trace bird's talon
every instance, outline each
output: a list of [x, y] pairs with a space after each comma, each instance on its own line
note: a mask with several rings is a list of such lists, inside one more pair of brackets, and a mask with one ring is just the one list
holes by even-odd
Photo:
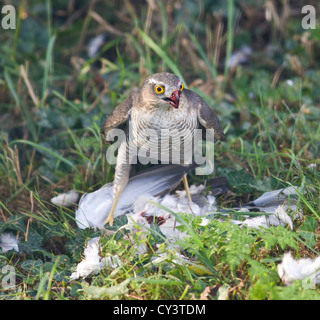
[[114, 220], [112, 216], [108, 216], [108, 218], [106, 219], [104, 224], [107, 224], [109, 221], [109, 225], [112, 226], [113, 226], [113, 222]]

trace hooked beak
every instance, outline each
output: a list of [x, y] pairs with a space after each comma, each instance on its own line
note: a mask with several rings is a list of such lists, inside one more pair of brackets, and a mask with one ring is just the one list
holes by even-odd
[[180, 90], [175, 90], [177, 91], [174, 91], [170, 97], [171, 98], [163, 98], [163, 100], [164, 100], [170, 104], [175, 108], [177, 109], [179, 105], [180, 96], [181, 92]]

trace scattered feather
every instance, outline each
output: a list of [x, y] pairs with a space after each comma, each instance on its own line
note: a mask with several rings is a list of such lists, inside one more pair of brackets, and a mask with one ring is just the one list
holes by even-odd
[[[148, 238], [151, 232], [155, 232], [154, 223], [158, 227], [161, 234], [155, 236], [164, 236], [166, 250], [172, 246], [179, 252], [178, 240], [188, 237], [187, 232], [183, 232], [178, 229], [180, 224], [170, 212], [189, 214], [191, 219], [197, 216], [201, 217], [201, 227], [209, 224], [211, 219], [215, 219], [216, 205], [216, 199], [213, 195], [201, 195], [205, 188], [203, 185], [197, 186], [191, 184], [190, 189], [194, 202], [189, 203], [184, 190], [162, 196], [157, 196], [172, 187], [178, 175], [181, 179], [184, 173], [182, 169], [171, 167], [172, 171], [160, 169], [152, 171], [153, 177], [149, 174], [137, 176], [131, 179], [120, 197], [116, 208], [115, 217], [126, 214], [128, 222], [123, 228], [128, 230], [127, 239], [139, 239], [132, 243], [132, 251], [141, 256], [148, 251]], [[287, 212], [296, 210], [296, 203], [299, 187], [289, 187], [267, 192], [242, 208], [238, 208], [238, 211], [248, 215], [242, 215], [246, 220], [233, 220], [229, 221], [240, 226], [247, 226], [256, 228], [283, 225], [293, 229], [293, 219]], [[113, 184], [109, 184], [94, 192], [83, 196], [76, 214], [77, 223], [80, 228], [92, 227], [101, 229], [112, 202]], [[111, 264], [111, 257], [102, 259], [99, 255], [98, 242], [88, 243], [83, 261], [78, 264], [76, 272], [72, 274], [71, 279], [76, 279], [97, 272], [104, 266], [116, 267], [120, 262], [116, 256]], [[251, 210], [258, 210], [269, 214], [251, 218], [250, 216]], [[157, 251], [154, 263], [167, 259], [165, 254], [161, 255]], [[171, 257], [171, 261], [175, 263], [188, 262], [183, 258], [179, 257], [175, 258]], [[284, 278], [287, 282], [286, 276], [289, 272], [283, 271]]]
[[320, 256], [314, 259], [306, 258], [299, 259], [297, 260], [292, 257], [291, 253], [286, 253], [283, 257], [282, 262], [278, 266], [278, 274], [281, 279], [286, 285], [290, 285], [294, 280], [303, 280], [310, 279], [310, 285], [314, 285], [320, 283]]
[[244, 221], [243, 221], [242, 225], [246, 225], [246, 226], [255, 228], [264, 227], [266, 228], [270, 226], [275, 226], [282, 225], [284, 226], [289, 225], [289, 226], [292, 231], [293, 227], [293, 223], [291, 218], [286, 211], [283, 205], [280, 205], [275, 209], [274, 214], [268, 216], [264, 215], [259, 217], [249, 218]]
[[270, 207], [278, 206], [289, 199], [291, 199], [293, 203], [295, 200], [293, 196], [298, 196], [298, 194], [297, 190], [301, 191], [299, 190], [302, 188], [292, 186], [285, 188], [266, 192], [261, 196], [255, 200], [251, 202], [248, 203], [247, 206], [254, 206], [258, 207], [262, 209]]
[[70, 191], [62, 194], [61, 194], [51, 199], [51, 202], [56, 205], [61, 206], [68, 207], [73, 205], [77, 203], [79, 198], [79, 195], [77, 191], [73, 190]]
[[[189, 189], [191, 195], [200, 194], [205, 188], [205, 186], [201, 184], [197, 186], [195, 185], [191, 185]], [[187, 196], [186, 191], [184, 190], [177, 190], [176, 193], [180, 198], [186, 198]]]
[[289, 86], [293, 86], [294, 84], [294, 83], [291, 79], [287, 79], [289, 80], [286, 80], [287, 85]]
[[100, 34], [90, 40], [87, 47], [87, 53], [90, 58], [94, 57], [97, 53], [100, 48], [103, 44], [104, 43], [105, 35], [104, 34]]
[[101, 269], [106, 268], [116, 269], [121, 263], [119, 258], [116, 254], [115, 256], [100, 257], [99, 253], [100, 251], [100, 237], [96, 237], [89, 240], [85, 249], [84, 250], [84, 259], [76, 266], [76, 271], [71, 274], [70, 280], [75, 280], [80, 278], [84, 278], [92, 274], [97, 274]]
[[181, 232], [175, 227], [179, 225], [174, 217], [167, 211], [157, 206], [151, 202], [157, 203], [175, 212], [177, 211], [179, 204], [178, 199], [171, 195], [166, 195], [163, 199], [154, 197], [140, 196], [136, 201], [132, 207], [136, 210], [132, 213], [128, 214], [128, 225], [125, 227], [133, 232], [138, 228], [143, 231], [149, 231], [152, 222], [156, 223], [159, 227], [161, 232], [169, 239], [178, 239], [183, 237], [187, 234]]
[[249, 58], [252, 54], [252, 50], [250, 47], [246, 46], [242, 46], [240, 49], [240, 50], [234, 52], [230, 57], [227, 62], [228, 69], [229, 68], [233, 68], [239, 65], [240, 64], [247, 63], [249, 59]]
[[0, 246], [2, 250], [3, 253], [13, 249], [14, 250], [18, 252], [19, 252], [18, 241], [17, 237], [11, 233], [2, 233], [0, 236]]

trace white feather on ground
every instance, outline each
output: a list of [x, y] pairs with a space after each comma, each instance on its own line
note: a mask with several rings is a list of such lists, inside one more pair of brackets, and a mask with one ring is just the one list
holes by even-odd
[[104, 42], [105, 36], [104, 34], [100, 34], [90, 40], [87, 47], [87, 53], [90, 58], [94, 57], [97, 53], [99, 49], [100, 49]]
[[274, 211], [274, 214], [268, 216], [264, 215], [258, 217], [250, 218], [249, 218], [242, 222], [242, 225], [247, 225], [245, 226], [256, 228], [263, 227], [268, 228], [269, 226], [288, 225], [292, 231], [293, 227], [293, 223], [291, 218], [286, 211], [283, 205], [279, 205]]
[[100, 251], [100, 237], [96, 237], [89, 240], [84, 250], [84, 257], [82, 261], [76, 266], [76, 271], [71, 274], [70, 280], [75, 280], [81, 277], [85, 278], [91, 274], [97, 274], [101, 269], [105, 268], [109, 268], [114, 269], [121, 265], [120, 259], [117, 255], [113, 256], [102, 257], [99, 255]]
[[295, 280], [301, 280], [310, 279], [310, 286], [320, 283], [320, 256], [314, 259], [306, 258], [297, 259], [297, 260], [293, 258], [290, 252], [285, 254], [284, 255], [282, 261], [278, 266], [278, 274], [281, 279], [286, 285], [290, 285]]
[[14, 234], [10, 233], [3, 233], [1, 234], [0, 235], [0, 246], [2, 250], [3, 253], [13, 249], [14, 250], [18, 252], [19, 252], [18, 241], [17, 237]]
[[[132, 244], [136, 254], [144, 254], [147, 250], [147, 242], [142, 240], [149, 235], [152, 222], [156, 222], [161, 232], [165, 237], [166, 245], [178, 249], [176, 241], [187, 236], [187, 233], [178, 230], [179, 223], [168, 210], [177, 213], [189, 214], [191, 218], [200, 215], [202, 220], [201, 225], [205, 226], [214, 218], [217, 210], [215, 203], [215, 197], [211, 195], [200, 195], [205, 187], [192, 185], [190, 187], [191, 194], [194, 199], [201, 197], [201, 204], [188, 202], [185, 191], [176, 191], [174, 195], [168, 194], [162, 198], [153, 196], [164, 188], [167, 188], [167, 178], [159, 171], [161, 184], [154, 178], [150, 180], [150, 176], [138, 176], [129, 183], [118, 204], [118, 208], [115, 217], [126, 214], [128, 222], [123, 228], [129, 230], [129, 235], [138, 234], [141, 241]], [[238, 211], [243, 212], [249, 212], [244, 221], [234, 220], [229, 221], [240, 226], [247, 226], [256, 228], [283, 225], [293, 228], [293, 222], [287, 211], [296, 209], [296, 199], [288, 199], [292, 195], [298, 194], [294, 188], [289, 188], [276, 190], [268, 192]], [[77, 224], [81, 228], [92, 227], [101, 229], [112, 202], [112, 183], [82, 197], [76, 215]], [[94, 244], [89, 243], [85, 251], [85, 258], [78, 264], [76, 272], [72, 274], [71, 279], [75, 279], [97, 272], [103, 268], [103, 263], [110, 266], [110, 261], [102, 260], [99, 256], [99, 244], [97, 240]], [[248, 216], [252, 208], [271, 214], [252, 218]], [[120, 265], [120, 259], [116, 257], [116, 263]], [[156, 203], [168, 209], [159, 208]], [[170, 178], [174, 177], [170, 172]], [[182, 170], [179, 174], [183, 174]]]
[[[163, 198], [159, 197], [154, 197], [150, 194], [144, 193], [136, 197], [132, 202], [131, 206], [126, 204], [127, 211], [119, 209], [117, 216], [126, 213], [129, 221], [145, 224], [150, 216], [160, 217], [162, 229], [166, 228], [174, 230], [173, 226], [176, 221], [167, 211], [152, 204], [149, 201], [155, 202], [175, 212], [180, 212], [196, 216], [203, 216], [203, 223], [210, 221], [205, 217], [207, 213], [214, 213], [218, 210], [215, 204], [215, 197], [211, 195], [202, 196], [204, 205], [201, 206], [194, 202], [189, 204], [185, 191], [176, 191], [175, 195], [167, 195]], [[290, 186], [290, 189], [281, 189], [266, 193], [248, 205], [239, 210], [239, 212], [248, 211], [254, 207], [262, 212], [270, 213], [267, 215], [262, 215], [258, 217], [251, 218], [249, 217], [243, 221], [233, 221], [231, 222], [256, 228], [280, 225], [288, 225], [292, 230], [293, 226], [292, 218], [288, 214], [288, 209], [293, 211], [296, 210], [295, 200], [291, 199], [290, 204], [286, 202], [288, 196], [294, 194], [293, 190]], [[112, 189], [106, 186], [94, 192], [94, 198], [90, 195], [83, 197], [76, 214], [76, 219], [79, 227], [83, 228], [91, 226], [97, 228], [102, 228], [104, 219], [101, 219], [100, 212], [107, 216], [109, 209], [105, 207], [106, 201]], [[205, 186], [202, 185], [198, 186], [190, 185], [191, 196], [200, 195]]]
[[77, 203], [79, 198], [79, 194], [77, 191], [73, 190], [72, 190], [65, 193], [59, 195], [51, 199], [51, 203], [56, 204], [54, 205], [68, 207], [73, 205]]

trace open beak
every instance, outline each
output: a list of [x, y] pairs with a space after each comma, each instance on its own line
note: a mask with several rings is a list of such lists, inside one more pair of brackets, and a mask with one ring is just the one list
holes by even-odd
[[169, 103], [175, 108], [177, 109], [179, 107], [179, 103], [181, 91], [179, 90], [175, 90], [177, 91], [174, 91], [170, 97], [171, 98], [166, 98], [162, 99]]

